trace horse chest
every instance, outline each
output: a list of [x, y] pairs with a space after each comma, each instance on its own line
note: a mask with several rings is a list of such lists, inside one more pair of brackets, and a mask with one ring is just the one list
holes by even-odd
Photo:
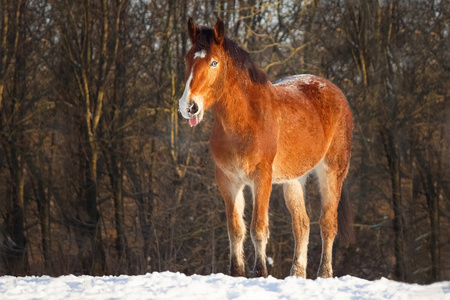
[[239, 177], [244, 180], [248, 175], [250, 167], [248, 160], [246, 155], [239, 150], [238, 146], [228, 141], [218, 141], [211, 138], [210, 146], [213, 159], [217, 167], [234, 177]]
[[210, 146], [212, 155], [215, 165], [231, 177], [237, 178], [242, 182], [249, 182], [252, 174], [260, 161], [264, 159], [265, 154], [259, 142], [249, 135], [242, 139], [235, 138], [228, 138], [225, 134], [221, 133], [213, 132], [210, 141]]

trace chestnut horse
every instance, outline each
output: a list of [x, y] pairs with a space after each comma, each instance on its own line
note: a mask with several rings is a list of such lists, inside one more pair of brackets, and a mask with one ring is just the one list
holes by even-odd
[[353, 122], [349, 106], [343, 93], [329, 81], [313, 75], [298, 75], [282, 79], [272, 84], [263, 72], [252, 61], [247, 53], [224, 35], [224, 23], [219, 18], [214, 28], [198, 27], [190, 17], [188, 27], [192, 47], [186, 55], [185, 91], [179, 101], [179, 111], [192, 127], [201, 122], [205, 111], [212, 107], [215, 116], [210, 139], [210, 148], [215, 164], [215, 176], [225, 204], [230, 245], [230, 275], [235, 276], [245, 276], [244, 252], [243, 245], [246, 233], [246, 227], [243, 220], [244, 204], [243, 188], [247, 185], [253, 190], [253, 210], [250, 231], [255, 250], [254, 276], [267, 276], [266, 259], [266, 245], [269, 237], [268, 220], [269, 200], [273, 183], [282, 183], [286, 205], [291, 215], [295, 246], [291, 275], [306, 278], [307, 252], [310, 224], [303, 198], [304, 185], [309, 174], [317, 174], [321, 195], [321, 208], [320, 225], [322, 241], [322, 252], [318, 277], [332, 277], [332, 246], [338, 230], [351, 240], [353, 234], [348, 202], [341, 195], [342, 185], [349, 168]]

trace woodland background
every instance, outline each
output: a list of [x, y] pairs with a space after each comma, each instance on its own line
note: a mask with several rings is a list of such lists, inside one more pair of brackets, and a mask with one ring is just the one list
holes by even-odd
[[[337, 240], [334, 253], [335, 276], [349, 274], [369, 279], [383, 276], [403, 281], [425, 283], [450, 279], [450, 101], [450, 6], [447, 0], [365, 0], [316, 1], [231, 0], [227, 1], [135, 0], [1, 0], [0, 57], [0, 275], [133, 274], [167, 270], [199, 275], [227, 271], [229, 251], [224, 208], [214, 177], [214, 170], [208, 144], [212, 116], [193, 129], [178, 115], [177, 105], [184, 88], [184, 55], [190, 47], [186, 26], [189, 15], [200, 25], [213, 25], [218, 15], [225, 21], [227, 35], [248, 51], [272, 80], [293, 74], [310, 73], [326, 77], [340, 87], [349, 100], [355, 121], [351, 168], [346, 183], [355, 214], [356, 243], [347, 247]], [[290, 218], [279, 186], [274, 186], [271, 200], [268, 254], [273, 260], [268, 272], [279, 279], [288, 276], [293, 252]], [[307, 207], [312, 223], [309, 250], [308, 277], [315, 278], [321, 250], [318, 224], [320, 199], [313, 178], [307, 186]], [[253, 246], [248, 238], [245, 251], [249, 272], [253, 264]], [[252, 204], [247, 200], [247, 217]]]

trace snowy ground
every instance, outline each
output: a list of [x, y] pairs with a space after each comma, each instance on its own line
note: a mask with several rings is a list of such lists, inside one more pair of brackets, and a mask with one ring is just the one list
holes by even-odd
[[384, 278], [376, 281], [369, 281], [350, 276], [328, 279], [307, 280], [290, 277], [283, 280], [276, 279], [272, 277], [265, 279], [260, 278], [256, 279], [234, 278], [221, 274], [215, 274], [208, 276], [188, 276], [178, 273], [165, 272], [136, 276], [102, 277], [80, 276], [64, 276], [53, 278], [47, 276], [39, 277], [18, 277], [6, 276], [0, 277], [0, 300], [12, 299], [16, 300], [27, 299], [128, 299], [241, 299], [245, 300], [258, 299], [359, 299], [446, 299], [450, 299], [450, 281], [437, 283], [425, 286], [395, 282]]

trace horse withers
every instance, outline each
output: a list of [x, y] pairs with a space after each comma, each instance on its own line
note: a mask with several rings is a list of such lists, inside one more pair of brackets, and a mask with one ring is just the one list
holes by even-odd
[[247, 230], [243, 220], [244, 204], [243, 187], [250, 186], [253, 196], [253, 210], [250, 231], [255, 250], [254, 276], [267, 276], [266, 257], [266, 245], [269, 237], [268, 220], [269, 200], [273, 183], [282, 183], [285, 201], [291, 215], [295, 246], [291, 275], [306, 278], [307, 252], [310, 226], [303, 196], [304, 186], [308, 175], [315, 173], [319, 181], [321, 196], [321, 208], [320, 225], [322, 241], [322, 253], [318, 277], [332, 277], [332, 247], [338, 228], [343, 237], [350, 240], [354, 237], [348, 201], [342, 195], [342, 186], [349, 168], [353, 122], [348, 102], [342, 92], [328, 80], [312, 75], [298, 75], [281, 79], [272, 84], [251, 59], [249, 54], [224, 35], [224, 22], [219, 19], [213, 28], [197, 27], [191, 17], [188, 22], [188, 30], [192, 46], [186, 55], [185, 91], [179, 101], [179, 111], [192, 127], [202, 122], [205, 111], [211, 108], [215, 116], [209, 144], [215, 165], [215, 177], [225, 204], [230, 245], [230, 275], [235, 276], [245, 276], [244, 252], [243, 244]]

